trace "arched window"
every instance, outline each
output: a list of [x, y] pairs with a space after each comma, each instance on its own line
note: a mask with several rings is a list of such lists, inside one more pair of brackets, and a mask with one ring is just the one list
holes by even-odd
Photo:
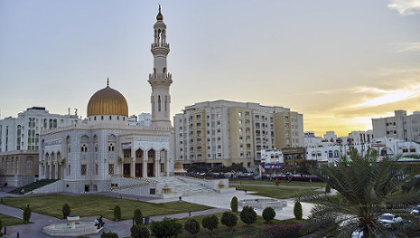
[[165, 96], [165, 112], [169, 111], [167, 109], [168, 104], [167, 100], [167, 96]]

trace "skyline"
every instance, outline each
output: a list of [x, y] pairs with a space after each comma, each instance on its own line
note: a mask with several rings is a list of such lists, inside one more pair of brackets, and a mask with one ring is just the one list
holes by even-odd
[[[416, 104], [420, 98], [420, 31], [420, 0], [377, 0], [366, 2], [361, 0], [336, 3], [332, 0], [312, 1], [233, 1], [159, 1], [168, 31], [167, 36], [171, 49], [168, 58], [168, 71], [173, 74], [171, 115], [181, 112], [184, 107], [198, 102], [222, 99], [286, 107], [303, 114], [305, 131], [313, 131], [319, 136], [331, 130], [342, 136], [353, 130], [365, 130], [371, 128], [371, 117], [391, 116], [395, 110], [402, 109], [410, 113], [420, 109]], [[51, 113], [66, 114], [69, 107], [78, 109], [79, 115], [86, 116], [87, 102], [94, 93], [106, 86], [106, 78], [110, 77], [110, 86], [123, 94], [127, 99], [130, 115], [150, 112], [150, 86], [147, 81], [149, 73], [153, 72], [153, 58], [149, 48], [153, 38], [153, 25], [156, 18], [158, 1], [89, 1], [44, 1], [0, 1], [0, 97], [1, 118], [13, 116], [31, 106], [45, 106]]]

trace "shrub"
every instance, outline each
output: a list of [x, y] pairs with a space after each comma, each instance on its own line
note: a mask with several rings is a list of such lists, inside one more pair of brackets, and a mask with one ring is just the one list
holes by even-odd
[[268, 207], [264, 209], [262, 215], [264, 219], [267, 222], [265, 223], [270, 223], [271, 220], [273, 220], [276, 214], [274, 209], [270, 207]]
[[329, 184], [327, 184], [325, 188], [325, 193], [330, 193], [331, 192], [331, 188]]
[[238, 213], [238, 200], [236, 196], [234, 196], [231, 201], [230, 205], [231, 209], [231, 211], [236, 213], [237, 211]]
[[68, 215], [69, 216], [71, 213], [71, 209], [70, 207], [67, 203], [63, 205], [62, 210], [63, 215], [64, 219], [66, 219]]
[[217, 228], [218, 224], [218, 219], [216, 215], [211, 215], [213, 216], [208, 216], [203, 218], [202, 222], [202, 226], [207, 229], [211, 231], [211, 234], [213, 234], [213, 230]]
[[121, 210], [119, 206], [115, 206], [114, 209], [114, 221], [119, 221], [121, 218]]
[[31, 215], [31, 210], [28, 204], [27, 206], [24, 210], [23, 215], [23, 219], [24, 223], [27, 223], [25, 224], [29, 223]]
[[134, 219], [134, 224], [139, 225], [143, 224], [143, 217], [141, 212], [140, 209], [136, 209], [134, 212], [133, 221]]
[[194, 235], [198, 233], [200, 229], [200, 225], [199, 222], [198, 222], [194, 219], [191, 219], [187, 220], [184, 224], [184, 229], [190, 233], [192, 235]]
[[301, 220], [303, 215], [302, 206], [300, 202], [298, 201], [296, 201], [294, 207], [294, 214], [296, 219]]
[[1, 218], [0, 221], [0, 237], [4, 236], [3, 235], [2, 230], [3, 226]]
[[248, 206], [244, 206], [240, 214], [240, 217], [242, 221], [248, 225], [255, 223], [257, 218], [257, 215], [253, 208]]
[[238, 219], [236, 215], [234, 213], [230, 212], [224, 212], [221, 219], [221, 223], [226, 226], [230, 228], [233, 234], [233, 227], [236, 226]]
[[149, 238], [150, 236], [150, 232], [146, 226], [144, 225], [139, 225], [135, 224], [130, 228], [131, 236], [133, 238]]
[[104, 232], [103, 234], [102, 232], [101, 238], [119, 238], [118, 234], [117, 233], [109, 232]]
[[267, 227], [262, 231], [261, 238], [272, 238], [274, 237], [279, 238], [296, 238], [300, 237], [300, 230], [302, 229], [303, 225], [299, 224], [290, 224], [286, 225], [276, 225]]
[[166, 218], [165, 218], [161, 221], [152, 221], [150, 225], [150, 230], [151, 228], [152, 235], [158, 238], [169, 237], [176, 236], [182, 232], [182, 225], [178, 223], [177, 223], [176, 219]]

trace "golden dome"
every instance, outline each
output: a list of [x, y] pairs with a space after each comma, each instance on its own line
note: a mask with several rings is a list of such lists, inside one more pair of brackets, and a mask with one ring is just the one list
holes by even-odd
[[128, 106], [125, 97], [118, 91], [111, 88], [107, 84], [107, 87], [96, 92], [90, 99], [88, 105], [87, 112], [87, 116], [102, 115], [117, 115], [124, 116], [128, 117]]

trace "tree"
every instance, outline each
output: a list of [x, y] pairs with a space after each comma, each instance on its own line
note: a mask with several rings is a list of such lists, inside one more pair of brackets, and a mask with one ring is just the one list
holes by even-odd
[[191, 219], [187, 220], [184, 224], [184, 229], [187, 231], [193, 236], [198, 233], [200, 229], [200, 225], [199, 222], [198, 222], [194, 219]]
[[274, 209], [270, 207], [266, 207], [263, 211], [262, 215], [264, 220], [267, 222], [265, 223], [270, 223], [271, 220], [273, 220], [276, 214]]
[[30, 221], [31, 214], [31, 210], [29, 206], [29, 203], [24, 210], [23, 215], [23, 220], [25, 224], [29, 223]]
[[238, 213], [238, 198], [235, 196], [234, 196], [231, 201], [230, 205], [231, 209], [231, 211], [236, 213], [237, 211]]
[[243, 222], [249, 225], [255, 223], [257, 218], [257, 215], [253, 208], [248, 206], [244, 206], [240, 214], [240, 217]]
[[213, 215], [212, 216], [208, 216], [203, 218], [202, 221], [202, 226], [207, 229], [210, 230], [212, 235], [213, 235], [213, 230], [217, 228], [218, 226], [218, 220], [217, 216]]
[[139, 225], [143, 224], [143, 217], [141, 212], [140, 209], [136, 209], [134, 212], [134, 214], [133, 218], [134, 224]]
[[325, 192], [326, 194], [331, 192], [331, 188], [329, 184], [327, 184], [325, 188]]
[[[393, 212], [385, 204], [391, 205], [389, 207], [401, 204], [417, 204], [420, 199], [420, 190], [413, 190], [401, 193], [402, 187], [410, 177], [401, 166], [398, 166], [393, 159], [385, 159], [381, 162], [376, 162], [377, 152], [369, 149], [364, 157], [354, 150], [350, 151], [350, 158], [344, 157], [334, 166], [330, 166], [324, 165], [310, 171], [338, 192], [338, 196], [326, 196], [323, 194], [315, 194], [309, 197], [303, 198], [309, 201], [316, 201], [317, 205], [314, 208], [305, 228], [307, 232], [318, 231], [318, 236], [330, 235], [336, 237], [350, 237], [353, 232], [357, 229], [363, 231], [363, 237], [384, 237], [395, 236], [390, 232], [398, 232], [398, 227], [393, 231], [384, 228], [378, 221], [378, 217], [384, 213]], [[408, 209], [401, 209], [401, 214], [408, 213]]]
[[104, 232], [103, 234], [102, 232], [101, 238], [119, 238], [118, 234], [117, 233], [109, 232]]
[[150, 232], [146, 226], [141, 224], [140, 225], [136, 224], [134, 224], [131, 228], [130, 230], [132, 238], [149, 238], [150, 236]]
[[119, 221], [121, 218], [121, 210], [119, 206], [118, 205], [114, 207], [114, 221]]
[[68, 215], [69, 216], [71, 213], [71, 209], [70, 207], [67, 203], [63, 205], [62, 210], [63, 215], [64, 219], [66, 219]]
[[237, 217], [234, 213], [230, 212], [224, 212], [221, 219], [221, 223], [226, 226], [230, 228], [233, 234], [233, 227], [237, 225], [238, 218]]
[[158, 238], [169, 237], [176, 236], [182, 232], [182, 225], [178, 223], [177, 223], [176, 219], [166, 218], [165, 218], [161, 221], [152, 221], [150, 225], [150, 227], [152, 234]]
[[301, 203], [298, 201], [296, 201], [294, 207], [294, 215], [297, 220], [301, 220], [303, 216], [303, 212]]

